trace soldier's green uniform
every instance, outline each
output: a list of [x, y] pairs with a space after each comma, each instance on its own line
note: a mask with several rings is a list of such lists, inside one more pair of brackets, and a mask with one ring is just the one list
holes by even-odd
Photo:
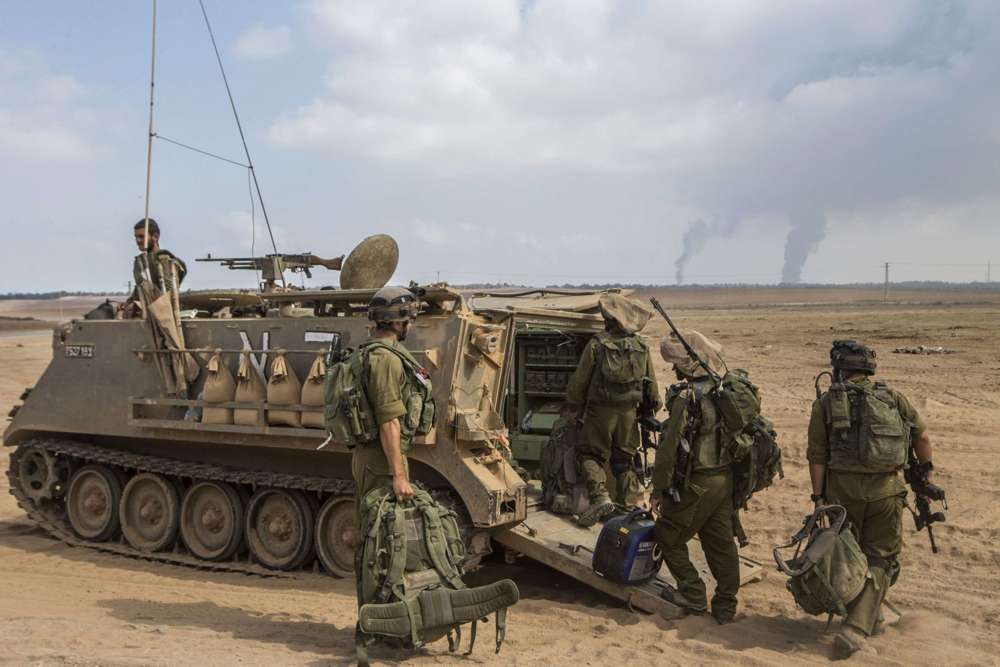
[[[672, 386], [667, 397], [669, 415], [657, 452], [654, 470], [652, 494], [663, 498], [661, 515], [656, 523], [655, 534], [667, 566], [677, 583], [679, 591], [691, 610], [702, 611], [707, 607], [706, 587], [690, 560], [687, 544], [696, 534], [699, 538], [710, 569], [717, 583], [711, 606], [711, 614], [722, 623], [732, 620], [736, 611], [740, 577], [739, 558], [733, 534], [733, 477], [729, 452], [721, 443], [719, 418], [715, 405], [708, 395], [713, 383], [707, 376]], [[685, 436], [691, 446], [689, 476], [676, 503], [664, 493], [674, 485], [679, 443]], [[693, 407], [701, 415], [690, 424], [689, 416]]]
[[[825, 497], [828, 502], [843, 505], [856, 532], [860, 546], [868, 559], [871, 576], [862, 592], [849, 607], [845, 623], [870, 636], [878, 619], [880, 607], [889, 587], [895, 582], [900, 570], [897, 558], [902, 546], [902, 520], [906, 490], [897, 470], [889, 472], [872, 472], [860, 461], [857, 443], [860, 439], [857, 430], [853, 431], [842, 445], [831, 447], [831, 442], [835, 442], [831, 408], [832, 392], [825, 392], [813, 403], [808, 432], [807, 461], [812, 464], [826, 465]], [[879, 391], [893, 402], [905, 425], [910, 428], [911, 441], [924, 433], [925, 427], [917, 411], [903, 395], [879, 383]], [[877, 386], [866, 376], [848, 381], [871, 392]], [[853, 423], [852, 429], [869, 428], [863, 423]]]
[[[368, 371], [366, 389], [376, 423], [380, 426], [394, 419], [401, 419], [400, 446], [405, 468], [412, 438], [402, 418], [406, 415], [407, 400], [412, 389], [410, 382], [399, 357], [388, 349], [376, 346], [368, 353]], [[352, 472], [356, 487], [356, 508], [360, 525], [361, 500], [373, 489], [381, 487], [392, 490], [392, 472], [380, 441], [376, 440], [354, 447], [352, 459]], [[380, 343], [409, 355], [403, 344], [392, 338], [379, 338]]]
[[[661, 407], [655, 374], [647, 345], [636, 335], [616, 330], [597, 333], [588, 343], [568, 384], [566, 401], [575, 406], [584, 406], [582, 442], [577, 451], [579, 463], [591, 503], [596, 505], [609, 500], [604, 467], [608, 461], [616, 480], [616, 502], [627, 505], [635, 503], [642, 490], [632, 464], [640, 441], [636, 412], [640, 403], [650, 406], [654, 412]], [[617, 380], [607, 377], [611, 372]]]
[[[169, 292], [172, 288], [172, 272], [166, 270], [168, 263], [172, 262], [176, 264], [177, 268], [178, 288], [186, 275], [186, 266], [184, 262], [169, 251], [164, 249], [159, 249], [146, 254], [150, 275], [153, 285], [158, 289], [164, 289]], [[139, 301], [138, 285], [146, 279], [142, 264], [142, 254], [134, 258], [133, 273], [135, 286], [129, 300]]]

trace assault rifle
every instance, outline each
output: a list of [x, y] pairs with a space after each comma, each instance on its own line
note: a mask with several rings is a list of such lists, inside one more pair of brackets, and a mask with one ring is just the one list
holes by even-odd
[[662, 423], [656, 419], [653, 407], [644, 401], [637, 407], [637, 422], [640, 428], [641, 442], [641, 448], [636, 454], [634, 463], [636, 468], [641, 470], [641, 479], [644, 487], [648, 488], [652, 481], [651, 470], [648, 459], [650, 450], [657, 450], [657, 438], [653, 436], [653, 432], [659, 434], [662, 429]]
[[939, 549], [936, 544], [933, 532], [932, 525], [938, 522], [945, 522], [946, 518], [943, 512], [931, 512], [930, 501], [941, 501], [944, 509], [948, 509], [945, 493], [943, 489], [929, 482], [929, 474], [933, 467], [931, 462], [920, 462], [917, 458], [913, 447], [911, 446], [908, 453], [908, 461], [904, 473], [904, 479], [916, 496], [915, 500], [916, 512], [907, 503], [907, 508], [913, 516], [917, 532], [926, 527], [933, 553], [938, 553]]

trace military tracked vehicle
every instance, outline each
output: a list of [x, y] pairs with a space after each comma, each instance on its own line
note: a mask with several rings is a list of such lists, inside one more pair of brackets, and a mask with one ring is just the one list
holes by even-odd
[[[241, 361], [265, 384], [273, 374], [274, 359], [280, 356], [298, 378], [306, 378], [318, 358], [329, 358], [368, 339], [367, 303], [378, 285], [353, 289], [283, 290], [271, 287], [263, 292], [184, 293], [176, 301], [177, 345], [147, 318], [127, 320], [75, 320], [53, 331], [53, 360], [33, 388], [26, 390], [4, 435], [4, 444], [13, 449], [8, 474], [11, 492], [31, 519], [54, 537], [67, 543], [154, 560], [216, 569], [268, 573], [319, 567], [336, 576], [351, 576], [359, 536], [355, 526], [349, 449], [327, 441], [319, 404], [205, 400], [204, 386], [212, 358], [235, 374]], [[643, 587], [621, 587], [592, 574], [585, 548], [591, 547], [597, 534], [539, 510], [535, 491], [515, 466], [515, 456], [527, 463], [536, 460], [564, 397], [566, 383], [588, 339], [603, 328], [595, 293], [546, 293], [464, 294], [443, 284], [420, 288], [421, 311], [405, 344], [432, 375], [437, 412], [435, 429], [411, 446], [411, 475], [461, 514], [471, 567], [500, 544], [553, 566], [640, 608], [671, 615], [678, 611], [657, 597], [657, 581]], [[273, 424], [274, 412], [304, 416], [318, 428]], [[241, 413], [242, 419], [207, 420], [208, 411]], [[510, 432], [514, 456], [499, 436]], [[364, 279], [385, 282], [386, 275], [366, 275]], [[760, 571], [747, 562], [746, 579]]]

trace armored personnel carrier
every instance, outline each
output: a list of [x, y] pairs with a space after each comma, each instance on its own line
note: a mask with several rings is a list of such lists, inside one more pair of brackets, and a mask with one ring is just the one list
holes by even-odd
[[[214, 569], [267, 573], [321, 567], [335, 576], [351, 576], [359, 536], [353, 522], [353, 486], [348, 448], [327, 441], [319, 404], [297, 400], [206, 400], [208, 378], [221, 372], [272, 383], [280, 358], [283, 374], [315, 382], [317, 363], [368, 339], [366, 307], [377, 286], [367, 288], [183, 294], [176, 301], [177, 345], [158, 332], [149, 319], [72, 321], [53, 331], [53, 359], [34, 387], [25, 391], [4, 434], [4, 445], [15, 448], [10, 458], [10, 491], [30, 518], [55, 538], [71, 544], [143, 558]], [[677, 610], [659, 598], [656, 581], [643, 587], [623, 587], [601, 579], [589, 568], [589, 556], [567, 545], [592, 546], [596, 533], [539, 510], [532, 487], [519, 473], [500, 435], [510, 433], [515, 456], [527, 463], [536, 460], [564, 396], [566, 381], [588, 339], [603, 328], [595, 293], [546, 293], [466, 294], [441, 284], [417, 289], [423, 307], [405, 344], [431, 373], [438, 410], [434, 431], [412, 444], [411, 475], [460, 512], [472, 566], [500, 543], [511, 554], [527, 554], [643, 609], [673, 615]], [[759, 567], [747, 562], [746, 579], [759, 572]]]

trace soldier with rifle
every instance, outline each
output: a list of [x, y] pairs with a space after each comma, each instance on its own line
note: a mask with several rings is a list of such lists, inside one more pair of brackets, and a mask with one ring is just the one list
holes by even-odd
[[689, 556], [687, 543], [697, 534], [708, 564], [717, 583], [711, 602], [711, 615], [721, 624], [731, 623], [735, 617], [740, 579], [739, 557], [734, 539], [733, 474], [729, 449], [720, 443], [721, 418], [712, 396], [724, 368], [721, 345], [696, 331], [679, 332], [667, 318], [673, 332], [661, 342], [661, 354], [673, 367], [679, 381], [668, 389], [666, 399], [669, 414], [657, 451], [650, 504], [657, 519], [655, 534], [666, 564], [677, 583], [677, 590], [666, 588], [662, 596], [693, 614], [704, 614], [708, 609], [706, 587]]
[[[869, 576], [861, 593], [848, 607], [846, 617], [834, 641], [834, 658], [847, 658], [863, 648], [869, 637], [882, 633], [881, 607], [889, 587], [897, 580], [900, 570], [898, 558], [902, 545], [902, 516], [906, 501], [906, 490], [898, 473], [905, 468], [905, 478], [916, 495], [919, 513], [914, 513], [918, 530], [927, 526], [935, 551], [931, 523], [944, 520], [943, 513], [930, 513], [929, 500], [944, 500], [944, 492], [930, 482], [933, 469], [931, 443], [919, 414], [902, 394], [871, 378], [876, 368], [875, 351], [851, 340], [835, 340], [830, 353], [832, 373], [822, 373], [816, 380], [817, 399], [813, 404], [809, 426], [807, 451], [812, 489], [811, 499], [816, 505], [832, 503], [844, 506], [869, 565]], [[830, 375], [832, 383], [826, 392], [819, 391], [819, 380], [823, 375]]]

